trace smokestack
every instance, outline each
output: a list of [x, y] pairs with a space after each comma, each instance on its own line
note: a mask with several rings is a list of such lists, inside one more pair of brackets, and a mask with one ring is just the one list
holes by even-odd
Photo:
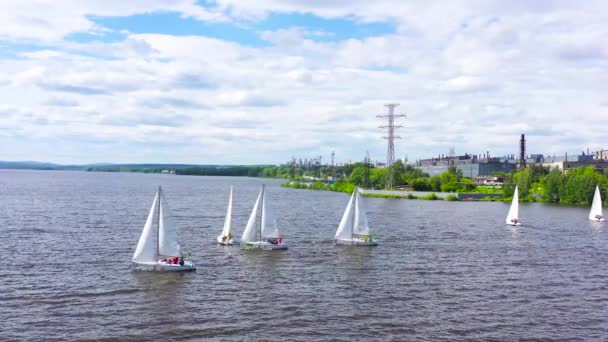
[[526, 154], [525, 156], [526, 145], [525, 134], [521, 134], [520, 145], [520, 169], [526, 168]]

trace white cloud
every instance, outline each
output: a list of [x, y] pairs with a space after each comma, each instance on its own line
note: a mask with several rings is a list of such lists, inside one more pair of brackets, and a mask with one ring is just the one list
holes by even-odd
[[[258, 163], [281, 162], [293, 155], [312, 156], [336, 150], [338, 160], [359, 160], [369, 149], [374, 159], [384, 160], [385, 145], [376, 115], [384, 112], [384, 102], [401, 102], [400, 111], [408, 114], [397, 145], [398, 157], [408, 154], [410, 160], [446, 152], [453, 146], [458, 153], [483, 153], [487, 148], [495, 155], [515, 153], [519, 134], [529, 132], [529, 152], [548, 153], [576, 152], [588, 146], [597, 148], [608, 135], [597, 127], [608, 125], [608, 109], [604, 86], [608, 81], [608, 34], [606, 5], [602, 2], [585, 2], [574, 7], [568, 2], [433, 1], [429, 2], [357, 1], [345, 2], [309, 1], [249, 1], [221, 0], [211, 10], [195, 5], [194, 1], [51, 1], [11, 2], [3, 7], [0, 41], [38, 45], [37, 49], [16, 52], [17, 58], [0, 58], [0, 144], [17, 147], [12, 151], [2, 151], [0, 159], [35, 159], [62, 162], [157, 162]], [[298, 26], [288, 26], [259, 33], [271, 46], [253, 47], [209, 37], [125, 33], [124, 41], [77, 43], [63, 39], [74, 32], [104, 33], [88, 16], [123, 16], [167, 10], [200, 21], [257, 20], [273, 12], [309, 13], [326, 18], [350, 18], [361, 22], [388, 21], [397, 25], [397, 32], [361, 39], [318, 41], [327, 30]]]

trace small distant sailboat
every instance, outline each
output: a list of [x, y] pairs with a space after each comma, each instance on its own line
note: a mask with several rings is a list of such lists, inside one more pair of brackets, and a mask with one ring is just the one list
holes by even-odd
[[[134, 269], [139, 270], [167, 272], [186, 271], [191, 271], [195, 270], [194, 264], [189, 261], [184, 261], [180, 246], [177, 241], [177, 235], [176, 230], [170, 219], [169, 211], [164, 198], [162, 189], [159, 187], [142, 232], [133, 257], [132, 262]], [[154, 226], [154, 220], [155, 214], [157, 215], [156, 226]]]
[[603, 216], [602, 202], [599, 188], [596, 184], [595, 192], [589, 216], [589, 220], [596, 221], [600, 222], [605, 220]]
[[346, 208], [338, 228], [335, 235], [335, 240], [336, 244], [343, 245], [372, 246], [376, 246], [377, 242], [373, 240], [368, 224], [367, 217], [364, 208], [363, 202], [358, 188], [355, 188]]
[[284, 242], [280, 232], [276, 224], [276, 221], [272, 215], [266, 199], [265, 185], [263, 185], [258, 196], [241, 239], [241, 244], [244, 248], [249, 249], [281, 250], [289, 248]]
[[519, 220], [519, 205], [518, 192], [518, 188], [516, 185], [512, 201], [508, 214], [506, 218], [506, 224], [514, 226], [518, 226], [522, 224]]
[[231, 245], [234, 243], [233, 238], [231, 232], [231, 220], [232, 212], [233, 192], [233, 188], [231, 185], [230, 191], [227, 211], [222, 232], [221, 235], [217, 237], [217, 242], [221, 245]]

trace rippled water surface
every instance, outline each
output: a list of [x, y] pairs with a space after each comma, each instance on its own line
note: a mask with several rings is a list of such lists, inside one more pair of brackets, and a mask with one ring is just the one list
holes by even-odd
[[[558, 340], [608, 340], [608, 223], [599, 224], [587, 221], [587, 209], [522, 203], [520, 211], [524, 225], [516, 229], [504, 226], [507, 204], [404, 200], [365, 198], [370, 224], [380, 236], [381, 245], [375, 248], [336, 247], [331, 240], [348, 199], [347, 194], [279, 188], [280, 181], [245, 178], [236, 178], [70, 172], [0, 171], [0, 248], [3, 261], [0, 271], [0, 340], [62, 340], [115, 338], [119, 340], [286, 340], [400, 341], [553, 339]], [[130, 260], [158, 185], [163, 185], [183, 248], [191, 252], [198, 271], [190, 274], [162, 274], [130, 271]], [[234, 224], [237, 236], [241, 234], [261, 183], [268, 184], [269, 204], [273, 207], [290, 247], [286, 252], [255, 252], [217, 246], [212, 243], [221, 230], [230, 184], [235, 186]]]

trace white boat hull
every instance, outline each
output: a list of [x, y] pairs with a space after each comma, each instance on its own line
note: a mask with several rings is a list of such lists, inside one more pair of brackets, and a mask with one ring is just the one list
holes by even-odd
[[284, 250], [289, 249], [287, 245], [283, 243], [277, 244], [273, 244], [266, 241], [258, 241], [254, 242], [248, 242], [242, 243], [243, 248], [246, 249], [251, 249], [272, 250]]
[[521, 223], [517, 222], [519, 223], [508, 223], [508, 225], [513, 226], [521, 226]]
[[143, 271], [166, 272], [180, 272], [195, 271], [196, 269], [195, 265], [189, 261], [185, 261], [184, 265], [176, 264], [170, 264], [163, 262], [153, 262], [145, 263], [133, 262], [132, 265], [134, 270]]
[[218, 244], [227, 246], [235, 244], [235, 243], [234, 239], [232, 239], [226, 240], [222, 239], [222, 236], [218, 236], [217, 240]]
[[603, 222], [606, 220], [603, 218], [599, 218], [601, 219], [589, 219], [592, 221], [599, 222]]
[[376, 246], [379, 244], [378, 243], [374, 241], [368, 242], [370, 241], [354, 240], [335, 240], [336, 245], [358, 246]]

